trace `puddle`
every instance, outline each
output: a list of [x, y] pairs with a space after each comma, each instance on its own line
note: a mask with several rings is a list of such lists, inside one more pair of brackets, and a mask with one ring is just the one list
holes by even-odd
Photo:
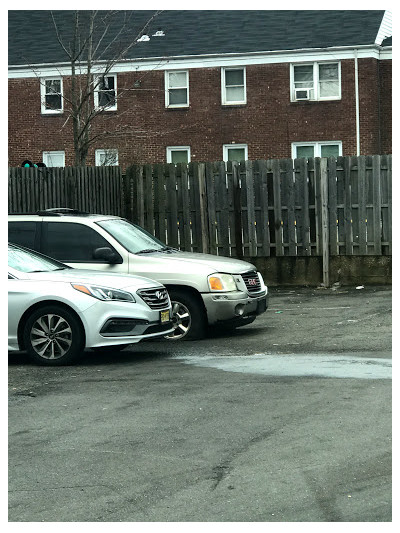
[[392, 379], [392, 366], [391, 359], [387, 359], [363, 357], [357, 357], [350, 355], [330, 355], [326, 354], [302, 355], [293, 354], [275, 355], [258, 353], [250, 356], [217, 356], [213, 355], [197, 356], [174, 356], [174, 359], [179, 359], [188, 364], [203, 367], [215, 368], [223, 371], [276, 376], [339, 378], [374, 379]]

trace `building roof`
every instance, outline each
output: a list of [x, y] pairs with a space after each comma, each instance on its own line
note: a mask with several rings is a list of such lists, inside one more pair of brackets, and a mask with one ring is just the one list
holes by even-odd
[[[172, 10], [160, 12], [143, 32], [141, 31], [155, 11], [126, 11], [112, 12], [100, 11], [97, 17], [98, 22], [112, 13], [110, 30], [103, 40], [102, 59], [109, 59], [116, 42], [107, 50], [111, 38], [122, 28], [121, 34], [118, 38], [118, 45], [128, 44], [143, 33], [148, 36], [131, 48], [125, 59], [233, 54], [336, 47], [374, 45], [385, 14], [384, 10], [303, 10], [262, 10], [230, 10], [176, 11]], [[9, 65], [17, 66], [68, 62], [68, 58], [58, 40], [50, 11], [10, 10], [8, 23], [9, 51]], [[72, 41], [73, 16], [75, 12], [57, 10], [54, 14], [61, 39], [67, 48]], [[80, 12], [83, 21], [82, 28], [88, 28], [84, 21], [89, 12]], [[100, 24], [98, 31], [103, 31], [104, 27]], [[155, 35], [158, 30], [160, 36]]]

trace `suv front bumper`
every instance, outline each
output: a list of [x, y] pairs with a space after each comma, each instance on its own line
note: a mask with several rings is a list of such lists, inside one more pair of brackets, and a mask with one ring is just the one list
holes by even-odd
[[268, 307], [269, 299], [268, 291], [264, 291], [256, 296], [252, 297], [243, 292], [235, 291], [235, 292], [215, 294], [217, 293], [203, 293], [202, 296], [207, 313], [208, 323], [212, 325], [218, 322], [231, 322], [239, 324], [244, 321], [249, 323], [258, 315], [266, 311]]

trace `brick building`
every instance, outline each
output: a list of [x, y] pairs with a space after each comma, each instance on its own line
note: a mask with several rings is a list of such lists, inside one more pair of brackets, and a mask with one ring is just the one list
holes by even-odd
[[[92, 135], [96, 137], [89, 151], [87, 164], [118, 164], [124, 168], [133, 163], [149, 163], [370, 154], [386, 154], [392, 152], [391, 66], [392, 48], [390, 12], [382, 11], [162, 11], [146, 26], [153, 13], [144, 11], [116, 14], [104, 41], [101, 59], [107, 59], [107, 45], [122, 26], [129, 29], [129, 38], [137, 43], [105, 75], [100, 71], [100, 82], [90, 105], [104, 110], [93, 123]], [[9, 11], [9, 166], [19, 166], [23, 160], [43, 161], [49, 166], [68, 166], [74, 164], [72, 125], [68, 112], [71, 68], [60, 42], [71, 43], [72, 11], [56, 11], [56, 26], [52, 21], [50, 11]], [[124, 23], [117, 17], [128, 16]]]

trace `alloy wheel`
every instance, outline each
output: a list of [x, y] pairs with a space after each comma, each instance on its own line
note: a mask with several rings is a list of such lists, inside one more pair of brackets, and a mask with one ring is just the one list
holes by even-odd
[[172, 320], [175, 331], [166, 337], [169, 339], [178, 340], [186, 336], [190, 329], [192, 322], [191, 314], [188, 308], [184, 304], [180, 302], [172, 301]]
[[72, 330], [70, 324], [61, 316], [54, 314], [46, 314], [39, 317], [33, 324], [30, 333], [30, 341], [33, 349], [42, 359], [58, 359], [64, 356], [70, 348], [72, 343]]

